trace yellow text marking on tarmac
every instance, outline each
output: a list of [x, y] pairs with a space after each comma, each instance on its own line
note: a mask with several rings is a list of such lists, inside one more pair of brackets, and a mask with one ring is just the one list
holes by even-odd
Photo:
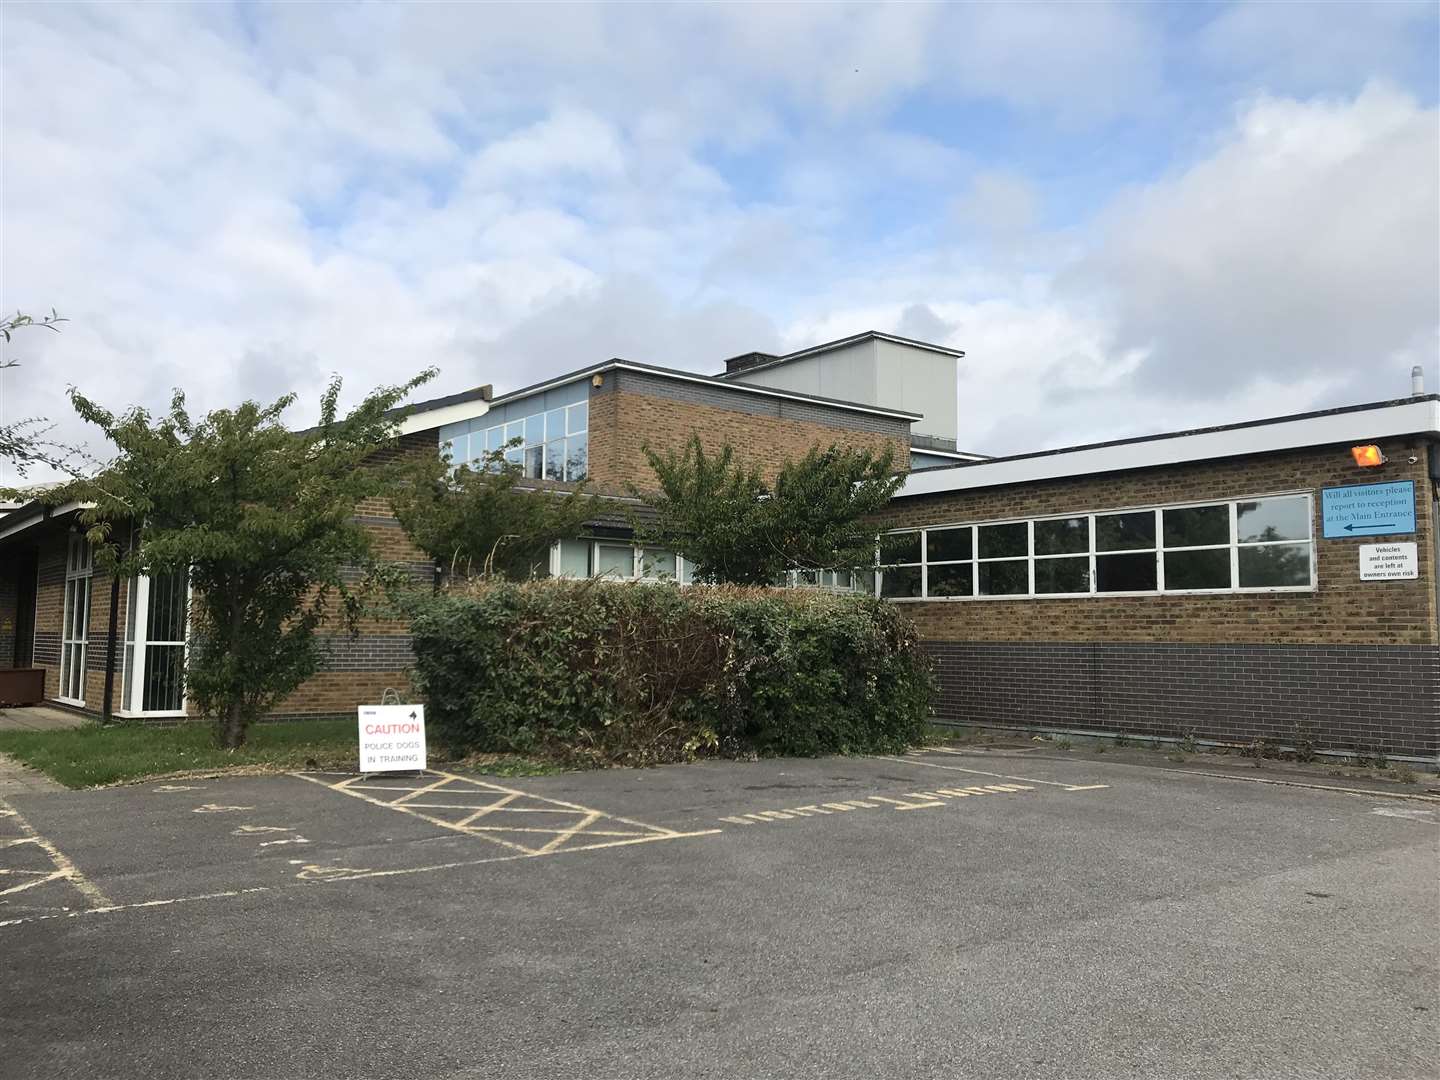
[[950, 801], [977, 796], [1016, 793], [1035, 790], [1027, 784], [1007, 783], [961, 788], [938, 788], [904, 793], [899, 797], [869, 795], [862, 799], [802, 805], [774, 810], [764, 810], [718, 818], [722, 822], [739, 825], [750, 825], [865, 809], [887, 808], [898, 811], [910, 811], [946, 806]]
[[706, 834], [710, 832], [682, 832], [651, 825], [590, 808], [451, 773], [433, 771], [411, 782], [395, 777], [350, 776], [335, 782], [306, 772], [291, 775], [383, 808], [405, 813], [442, 828], [485, 840], [525, 856], [548, 855], [559, 851], [613, 847]]
[[[3, 845], [8, 848], [33, 847], [44, 853], [51, 865], [47, 870], [15, 869], [0, 869], [0, 897], [16, 894], [53, 881], [62, 880], [67, 882], [80, 893], [94, 909], [110, 905], [112, 901], [84, 876], [74, 864], [48, 840], [39, 834], [21, 814], [0, 798], [0, 815], [21, 834], [17, 837], [8, 838]], [[23, 879], [14, 884], [10, 883], [11, 878]]]
[[[881, 760], [920, 766], [948, 771], [965, 773], [1057, 787], [1069, 792], [1106, 789], [1110, 786], [1105, 784], [1077, 785], [997, 773], [919, 760], [914, 757], [902, 757], [882, 756]], [[944, 749], [937, 751], [944, 753], [954, 753]]]

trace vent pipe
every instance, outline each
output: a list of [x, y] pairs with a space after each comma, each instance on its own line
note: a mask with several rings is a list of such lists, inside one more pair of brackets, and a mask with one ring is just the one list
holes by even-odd
[[1413, 365], [1411, 373], [1411, 378], [1412, 386], [1411, 390], [1412, 396], [1423, 396], [1425, 392], [1424, 385], [1424, 374], [1423, 367], [1419, 365]]

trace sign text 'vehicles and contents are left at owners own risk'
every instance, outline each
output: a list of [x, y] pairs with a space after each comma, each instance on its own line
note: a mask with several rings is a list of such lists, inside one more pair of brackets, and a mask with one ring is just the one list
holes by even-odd
[[360, 706], [358, 711], [359, 737], [359, 770], [363, 773], [394, 771], [423, 771], [426, 767], [426, 747], [424, 705], [396, 705], [392, 706]]

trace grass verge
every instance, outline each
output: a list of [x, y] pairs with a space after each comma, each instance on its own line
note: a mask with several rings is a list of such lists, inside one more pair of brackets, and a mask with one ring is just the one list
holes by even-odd
[[[355, 768], [359, 756], [355, 721], [348, 719], [259, 724], [251, 728], [245, 746], [233, 751], [218, 747], [212, 726], [199, 722], [166, 728], [142, 725], [88, 726], [66, 730], [0, 732], [0, 751], [72, 788], [85, 788], [198, 771], [275, 772], [308, 768], [347, 770]], [[479, 755], [454, 764], [495, 775], [520, 776], [559, 771], [548, 764], [504, 755]]]

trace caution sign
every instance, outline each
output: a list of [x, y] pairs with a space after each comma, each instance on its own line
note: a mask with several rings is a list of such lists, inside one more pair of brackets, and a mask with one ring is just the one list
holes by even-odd
[[366, 773], [397, 771], [423, 771], [426, 767], [426, 744], [424, 705], [392, 705], [388, 706], [360, 706], [358, 710], [359, 738], [359, 772]]
[[1360, 577], [1362, 581], [1396, 580], [1417, 579], [1419, 575], [1417, 543], [1361, 545], [1359, 551]]

